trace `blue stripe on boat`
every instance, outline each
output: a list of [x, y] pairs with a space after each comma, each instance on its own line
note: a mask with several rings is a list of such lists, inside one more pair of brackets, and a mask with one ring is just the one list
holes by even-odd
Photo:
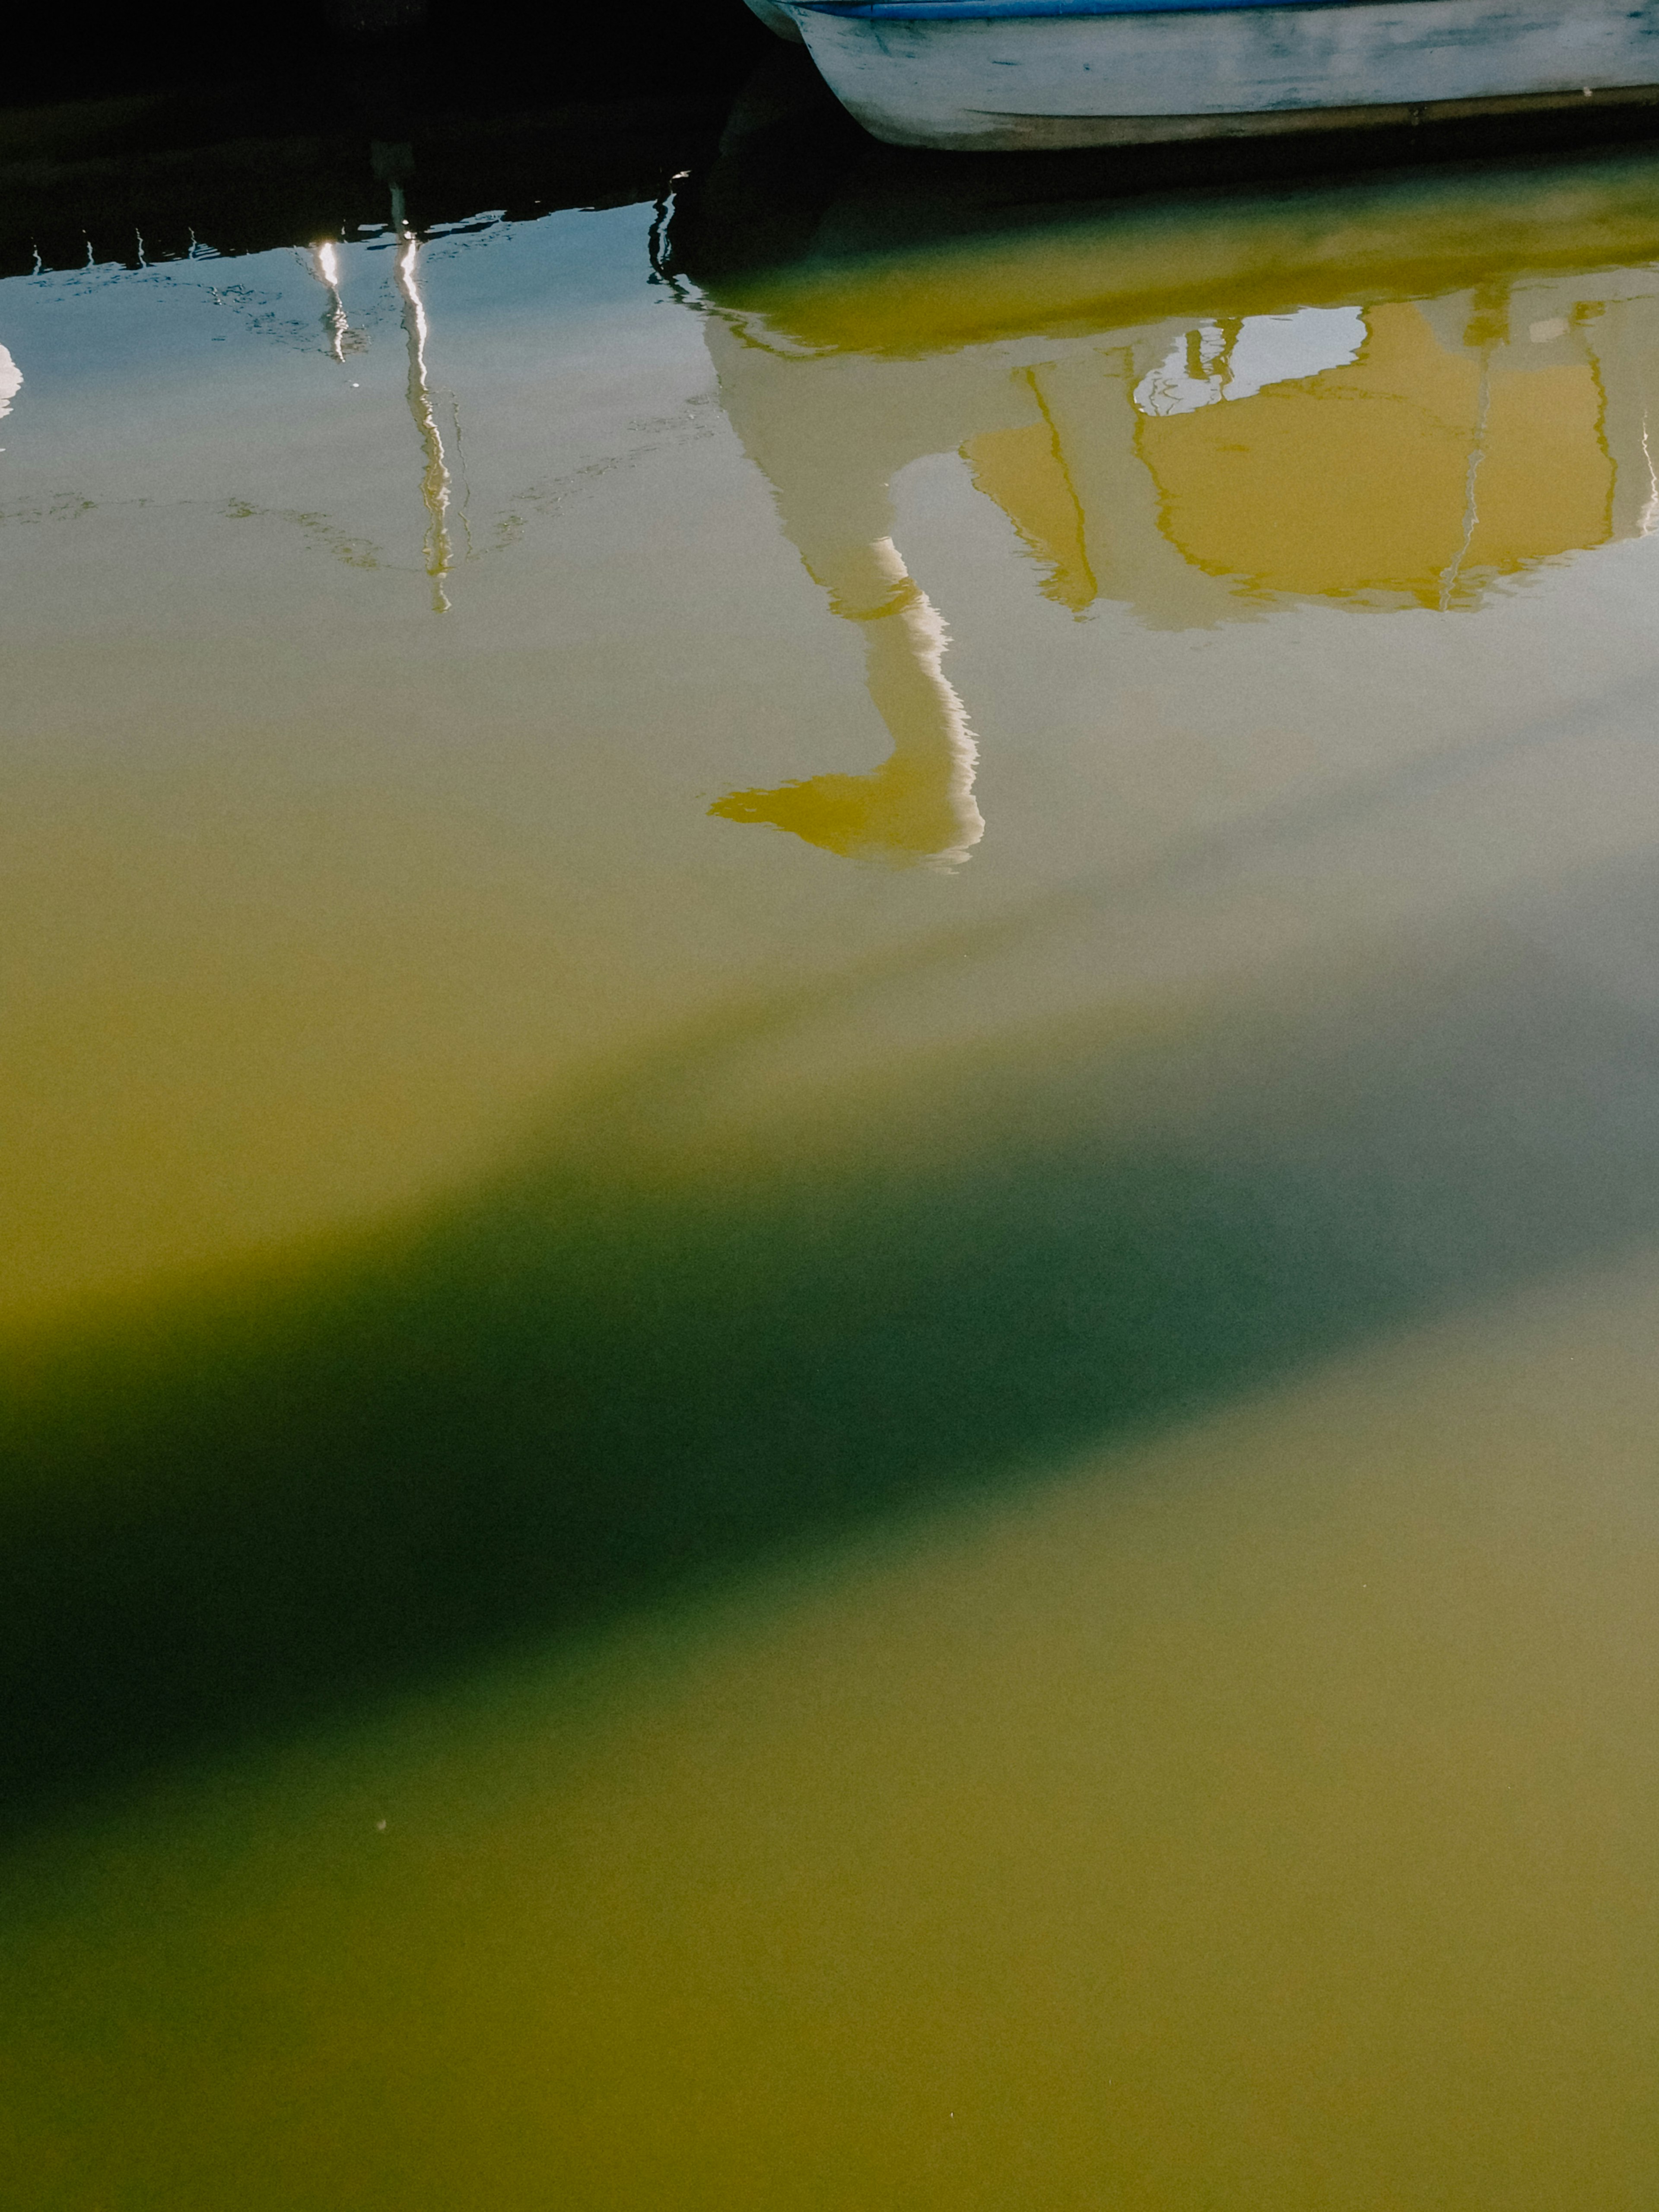
[[[1080, 17], [1166, 12], [1215, 12], [1266, 7], [1348, 6], [1364, 3], [1364, 0], [793, 0], [797, 6], [831, 16], [878, 21], [969, 21], [1051, 17]], [[1412, 4], [1426, 4], [1428, 0], [1412, 0]]]

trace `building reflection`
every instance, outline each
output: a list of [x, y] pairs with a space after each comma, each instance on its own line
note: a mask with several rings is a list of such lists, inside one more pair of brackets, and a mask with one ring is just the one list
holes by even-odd
[[[1434, 295], [1300, 305], [1279, 296], [1261, 313], [1112, 319], [1109, 310], [1024, 331], [994, 297], [975, 298], [933, 349], [894, 343], [895, 270], [882, 264], [867, 278], [814, 270], [793, 301], [787, 275], [770, 283], [763, 307], [717, 305], [705, 325], [727, 416], [772, 488], [785, 529], [836, 614], [866, 628], [871, 693], [893, 739], [893, 757], [871, 777], [835, 775], [717, 801], [716, 814], [786, 828], [836, 852], [960, 860], [980, 836], [966, 712], [944, 672], [945, 628], [894, 550], [893, 479], [914, 460], [953, 454], [1017, 534], [1036, 590], [1077, 618], [1114, 601], [1155, 628], [1187, 628], [1252, 619], [1285, 604], [1331, 603], [1354, 610], [1468, 611], [1543, 563], [1651, 531], [1658, 511], [1649, 392], [1659, 348], [1659, 270], [1493, 280]], [[972, 263], [960, 254], [952, 282], [972, 282]], [[919, 326], [926, 329], [925, 266], [918, 278]]]

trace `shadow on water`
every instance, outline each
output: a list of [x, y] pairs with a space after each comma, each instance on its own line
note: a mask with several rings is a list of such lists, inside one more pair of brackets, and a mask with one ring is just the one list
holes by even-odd
[[[183, 1753], [423, 1678], [504, 1639], [563, 1632], [913, 1501], [1024, 1476], [1084, 1444], [1172, 1419], [1372, 1331], [1659, 1228], [1659, 1017], [1552, 965], [1522, 937], [1498, 933], [1451, 952], [1406, 944], [1150, 1024], [1086, 1003], [975, 1042], [975, 1022], [835, 1109], [811, 1063], [781, 1102], [732, 1117], [758, 1054], [791, 1066], [802, 1041], [889, 992], [888, 1019], [923, 1030], [962, 948], [690, 1040], [588, 1099], [535, 1161], [421, 1222], [264, 1284], [130, 1313], [13, 1352], [3, 1436], [3, 1800], [16, 1820]], [[1651, 900], [1624, 901], [1623, 938], [1659, 937]], [[1047, 922], [1015, 945], [1049, 973], [1060, 955]]]

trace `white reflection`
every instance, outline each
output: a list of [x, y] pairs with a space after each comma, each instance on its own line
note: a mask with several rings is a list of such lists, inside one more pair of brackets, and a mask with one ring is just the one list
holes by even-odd
[[433, 580], [434, 611], [447, 611], [450, 605], [442, 580], [454, 567], [447, 515], [451, 500], [451, 474], [433, 408], [426, 357], [428, 323], [418, 280], [419, 241], [413, 230], [402, 226], [393, 278], [404, 302], [404, 321], [409, 349], [408, 403], [424, 453], [421, 494], [429, 518], [424, 544], [426, 571]]
[[345, 320], [345, 301], [341, 300], [341, 257], [336, 246], [326, 239], [316, 250], [316, 271], [327, 287], [327, 311], [323, 318], [323, 328], [327, 333], [327, 348], [337, 361], [345, 361], [345, 339], [349, 327]]
[[1359, 355], [1366, 337], [1363, 312], [1358, 307], [1309, 307], [1282, 314], [1250, 317], [1233, 325], [1208, 321], [1182, 334], [1159, 366], [1147, 374], [1135, 389], [1134, 402], [1143, 415], [1181, 415], [1218, 402], [1250, 398], [1273, 384], [1300, 380], [1352, 362]]
[[343, 364], [347, 350], [360, 350], [364, 342], [362, 335], [350, 328], [343, 301], [339, 252], [334, 241], [322, 241], [313, 250], [317, 274], [329, 293], [330, 304], [322, 320], [329, 336], [331, 356]]
[[24, 381], [21, 373], [9, 352], [3, 345], [0, 345], [0, 419], [9, 413], [13, 399]]

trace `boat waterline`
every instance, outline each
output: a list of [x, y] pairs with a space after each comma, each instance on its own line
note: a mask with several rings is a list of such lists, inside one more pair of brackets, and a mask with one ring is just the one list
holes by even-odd
[[1261, 0], [1152, 0], [1149, 7], [1103, 0], [792, 0], [790, 12], [830, 88], [866, 130], [888, 143], [957, 150], [1017, 150], [1426, 123], [1604, 101], [1659, 99], [1659, 8], [1627, 9], [1595, 0], [1559, 9], [1527, 0], [1297, 0], [1289, 5]]

